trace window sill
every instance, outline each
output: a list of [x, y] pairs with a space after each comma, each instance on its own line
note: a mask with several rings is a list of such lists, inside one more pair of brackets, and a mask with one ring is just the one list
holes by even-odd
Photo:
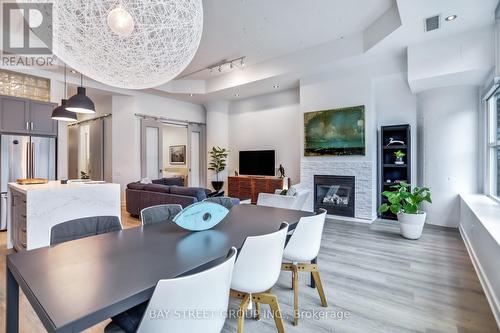
[[489, 196], [480, 194], [474, 195], [460, 195], [463, 203], [467, 205], [472, 212], [481, 223], [488, 232], [496, 241], [500, 246], [500, 203], [495, 200]]

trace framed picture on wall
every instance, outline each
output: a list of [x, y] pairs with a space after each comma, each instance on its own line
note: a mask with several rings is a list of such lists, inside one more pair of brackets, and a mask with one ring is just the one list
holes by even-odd
[[170, 160], [170, 164], [181, 165], [185, 165], [186, 163], [186, 145], [177, 145], [175, 146], [170, 146], [169, 149]]
[[354, 155], [365, 155], [365, 106], [356, 106], [350, 107], [312, 112], [304, 113], [304, 130], [305, 134], [304, 147], [304, 156], [331, 156]]

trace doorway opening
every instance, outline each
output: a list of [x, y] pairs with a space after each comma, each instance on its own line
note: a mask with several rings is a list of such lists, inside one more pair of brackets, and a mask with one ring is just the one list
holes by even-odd
[[188, 123], [158, 119], [144, 118], [141, 121], [141, 177], [151, 180], [162, 178], [182, 178], [182, 185], [193, 187], [206, 187], [206, 174], [205, 125]]

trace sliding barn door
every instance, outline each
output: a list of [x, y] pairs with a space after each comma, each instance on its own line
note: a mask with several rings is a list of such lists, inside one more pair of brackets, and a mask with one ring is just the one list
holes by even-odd
[[196, 187], [207, 187], [206, 175], [207, 171], [206, 158], [206, 126], [197, 124], [188, 124], [188, 153], [189, 157], [188, 159], [189, 177], [188, 176], [189, 186]]
[[157, 179], [162, 178], [163, 164], [163, 145], [162, 124], [157, 121], [149, 119], [141, 119], [141, 178]]

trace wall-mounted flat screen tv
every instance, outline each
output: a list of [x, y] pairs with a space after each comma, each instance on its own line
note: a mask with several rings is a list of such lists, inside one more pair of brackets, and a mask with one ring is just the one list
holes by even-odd
[[261, 150], [259, 151], [239, 151], [239, 173], [242, 175], [273, 176], [275, 176], [275, 150]]

